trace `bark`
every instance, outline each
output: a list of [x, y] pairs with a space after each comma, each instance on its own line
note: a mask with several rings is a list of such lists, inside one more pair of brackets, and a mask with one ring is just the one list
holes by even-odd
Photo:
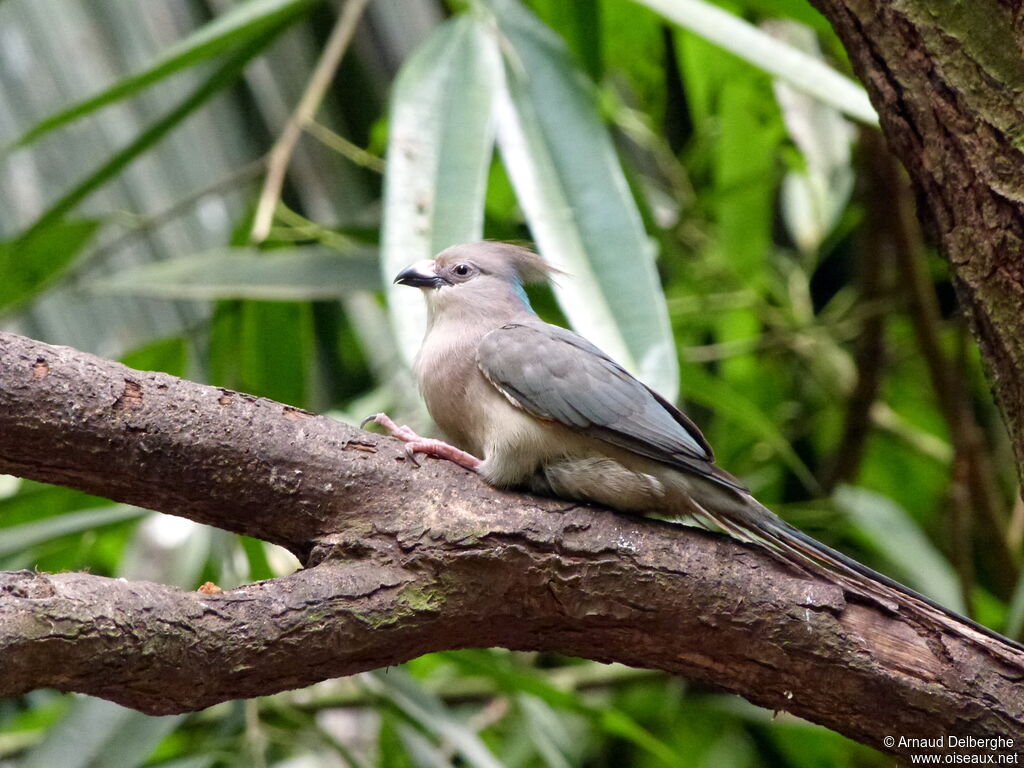
[[833, 23], [874, 103], [889, 144], [910, 172], [919, 197], [919, 212], [950, 264], [960, 301], [980, 345], [992, 385], [1010, 432], [1022, 479], [1024, 475], [1024, 349], [1024, 255], [1021, 248], [1024, 235], [1024, 100], [1020, 97], [1024, 88], [1024, 18], [1019, 3], [997, 0], [811, 0]]
[[825, 579], [791, 569], [757, 549], [715, 534], [555, 500], [495, 491], [454, 465], [427, 459], [415, 469], [397, 442], [277, 403], [118, 364], [10, 334], [0, 334], [0, 471], [66, 485], [282, 544], [298, 554], [307, 567], [292, 575], [213, 595], [86, 574], [0, 573], [0, 696], [45, 687], [90, 693], [154, 714], [189, 711], [233, 698], [261, 695], [403, 661], [433, 650], [488, 646], [549, 651], [670, 671], [738, 693], [759, 705], [794, 713], [883, 749], [886, 735], [1016, 737], [1024, 726], [1024, 653], [981, 635], [952, 633], [912, 609], [891, 610], [858, 600]]

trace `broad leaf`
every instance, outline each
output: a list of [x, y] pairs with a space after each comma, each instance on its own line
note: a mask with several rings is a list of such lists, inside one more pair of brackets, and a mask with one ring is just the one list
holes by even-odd
[[321, 247], [305, 247], [265, 251], [252, 248], [227, 248], [144, 265], [91, 281], [83, 287], [93, 292], [137, 295], [166, 299], [212, 300], [219, 299], [251, 299], [296, 301], [334, 299], [358, 290], [379, 290], [380, 277], [375, 254], [370, 251], [342, 255]]
[[537, 244], [548, 261], [568, 274], [554, 285], [557, 298], [572, 326], [670, 400], [678, 393], [678, 366], [664, 296], [655, 267], [653, 247], [646, 234], [609, 134], [600, 118], [594, 87], [575, 66], [564, 43], [515, 0], [491, 0], [505, 52], [505, 77], [498, 104], [498, 141], [504, 163]]
[[856, 530], [900, 572], [910, 586], [956, 611], [963, 612], [963, 601], [956, 574], [946, 559], [927, 538], [908, 512], [889, 498], [864, 488], [843, 485], [835, 494], [835, 502], [856, 524]]
[[[493, 149], [493, 99], [498, 62], [492, 41], [482, 31], [478, 21], [467, 14], [441, 25], [404, 65], [393, 91], [385, 186], [381, 264], [387, 286], [396, 273], [411, 263], [429, 258], [447, 246], [482, 239], [486, 177]], [[410, 289], [391, 286], [388, 291], [389, 308], [403, 355], [411, 363], [426, 327], [423, 299]]]
[[737, 16], [705, 0], [636, 0], [682, 27], [689, 30], [772, 75], [834, 107], [860, 122], [877, 126], [878, 118], [863, 87], [807, 53], [778, 40]]
[[[839, 220], [853, 190], [854, 174], [851, 162], [851, 146], [856, 135], [853, 126], [834, 108], [792, 87], [781, 79], [774, 82], [774, 89], [789, 135], [803, 156], [804, 168], [789, 170], [783, 182], [781, 207], [784, 220], [795, 243], [806, 254], [814, 254]], [[819, 60], [823, 59], [814, 31], [796, 22], [779, 21], [764, 25], [768, 33]]]

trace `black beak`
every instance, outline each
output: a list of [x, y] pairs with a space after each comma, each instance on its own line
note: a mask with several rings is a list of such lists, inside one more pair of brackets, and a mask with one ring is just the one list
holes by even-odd
[[422, 288], [436, 288], [444, 285], [448, 282], [434, 272], [434, 261], [419, 261], [401, 271], [394, 279], [395, 284], [405, 285]]

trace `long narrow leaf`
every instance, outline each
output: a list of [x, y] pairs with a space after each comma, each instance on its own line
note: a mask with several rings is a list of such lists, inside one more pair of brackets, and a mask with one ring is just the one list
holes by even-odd
[[146, 511], [135, 507], [116, 505], [108, 507], [78, 511], [5, 528], [0, 539], [0, 556], [6, 556], [61, 536], [97, 529], [103, 526], [137, 518], [143, 515]]
[[602, 730], [631, 742], [658, 758], [668, 766], [679, 765], [680, 756], [673, 752], [672, 748], [638, 723], [627, 713], [613, 706], [606, 705], [594, 706], [572, 691], [558, 687], [540, 671], [518, 668], [511, 664], [508, 657], [486, 651], [462, 651], [444, 655], [465, 673], [477, 675], [490, 679], [500, 688], [513, 695], [530, 695], [555, 710], [562, 710], [579, 713], [598, 724]]
[[[790, 169], [783, 182], [781, 204], [783, 218], [794, 241], [804, 254], [813, 254], [836, 225], [848, 201], [854, 185], [854, 173], [851, 161], [851, 148], [856, 135], [854, 128], [835, 108], [794, 88], [780, 78], [774, 81], [774, 90], [788, 133], [803, 155], [805, 167], [801, 169]], [[764, 26], [769, 35], [821, 61], [823, 57], [813, 30], [796, 22], [780, 20]]]
[[565, 727], [563, 720], [556, 711], [540, 698], [526, 694], [519, 694], [516, 699], [519, 708], [522, 712], [527, 725], [526, 732], [548, 768], [572, 768], [571, 764], [566, 756], [569, 752], [572, 745], [572, 738]]
[[818, 491], [818, 483], [813, 474], [772, 419], [768, 416], [752, 401], [720, 378], [710, 375], [698, 366], [689, 366], [685, 372], [685, 378], [690, 386], [687, 391], [689, 399], [711, 408], [720, 417], [733, 422], [750, 435], [769, 444], [779, 457], [801, 481], [810, 492]]
[[100, 222], [93, 220], [77, 220], [61, 222], [0, 244], [0, 310], [13, 306], [42, 289], [68, 267], [97, 231]]
[[652, 249], [608, 132], [600, 118], [592, 85], [574, 64], [564, 43], [515, 0], [491, 0], [506, 58], [505, 77], [498, 105], [498, 140], [502, 158], [532, 232], [545, 259], [569, 274], [554, 286], [559, 302], [572, 326], [669, 399], [674, 399], [678, 390], [678, 366], [663, 292], [658, 280]]
[[397, 723], [396, 728], [397, 734], [405, 750], [406, 756], [412, 763], [415, 768], [453, 768], [454, 764], [441, 748], [434, 744], [425, 736], [413, 727], [404, 723]]
[[[448, 245], [479, 240], [483, 234], [484, 201], [487, 173], [493, 150], [493, 94], [498, 64], [492, 41], [481, 31], [479, 21], [467, 15], [442, 24], [403, 66], [393, 93], [386, 173], [381, 262], [386, 285], [403, 266], [430, 257]], [[400, 347], [407, 361], [411, 362], [423, 333], [426, 318], [422, 300], [413, 290], [389, 288], [388, 302]]]
[[314, 5], [313, 0], [251, 0], [234, 7], [168, 49], [145, 69], [122, 79], [103, 91], [54, 114], [41, 121], [10, 145], [8, 149], [28, 145], [47, 133], [120, 100], [133, 96], [148, 86], [184, 69], [245, 44], [268, 30], [280, 31]]
[[964, 607], [956, 573], [945, 558], [928, 540], [906, 510], [887, 497], [864, 488], [843, 485], [835, 494], [835, 504], [856, 522], [857, 531], [901, 573], [909, 585], [954, 610], [962, 612]]
[[108, 701], [92, 698], [85, 698], [75, 701], [68, 713], [48, 733], [44, 741], [29, 752], [19, 764], [24, 768], [98, 768], [102, 766], [118, 766], [141, 765], [161, 740], [184, 719], [185, 715], [154, 717], [130, 710]]
[[1024, 573], [1018, 579], [1011, 601], [1005, 629], [1005, 634], [1010, 637], [1015, 638], [1019, 638], [1024, 627]]
[[733, 14], [704, 0], [636, 0], [661, 15], [774, 76], [834, 107], [860, 122], [877, 126], [878, 118], [864, 89], [858, 84], [812, 56], [775, 39], [761, 30]]
[[221, 90], [237, 80], [247, 62], [262, 51], [279, 30], [262, 36], [229, 58], [204, 82], [171, 111], [152, 125], [129, 144], [111, 157], [63, 196], [38, 218], [24, 235], [29, 236], [56, 222], [88, 196], [122, 170], [140, 155], [154, 145], [208, 100]]
[[376, 253], [372, 251], [342, 255], [317, 246], [268, 251], [246, 248], [228, 248], [140, 266], [89, 282], [83, 288], [96, 293], [124, 294], [166, 299], [204, 300], [241, 299], [301, 301], [339, 298], [354, 291], [380, 289], [380, 276]]
[[467, 764], [476, 768], [503, 768], [500, 763], [474, 730], [453, 716], [443, 701], [420, 686], [403, 670], [393, 670], [387, 675], [377, 672], [366, 674], [362, 680], [369, 690], [389, 700], [410, 719], [438, 738], [446, 740], [461, 754]]

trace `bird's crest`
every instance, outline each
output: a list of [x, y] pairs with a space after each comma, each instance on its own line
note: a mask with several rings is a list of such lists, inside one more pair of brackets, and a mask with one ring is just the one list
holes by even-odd
[[447, 249], [438, 255], [436, 261], [441, 265], [447, 266], [461, 260], [471, 261], [483, 272], [524, 284], [547, 282], [552, 276], [561, 275], [563, 272], [545, 262], [543, 258], [529, 248], [504, 242], [482, 241], [474, 243], [454, 246]]

